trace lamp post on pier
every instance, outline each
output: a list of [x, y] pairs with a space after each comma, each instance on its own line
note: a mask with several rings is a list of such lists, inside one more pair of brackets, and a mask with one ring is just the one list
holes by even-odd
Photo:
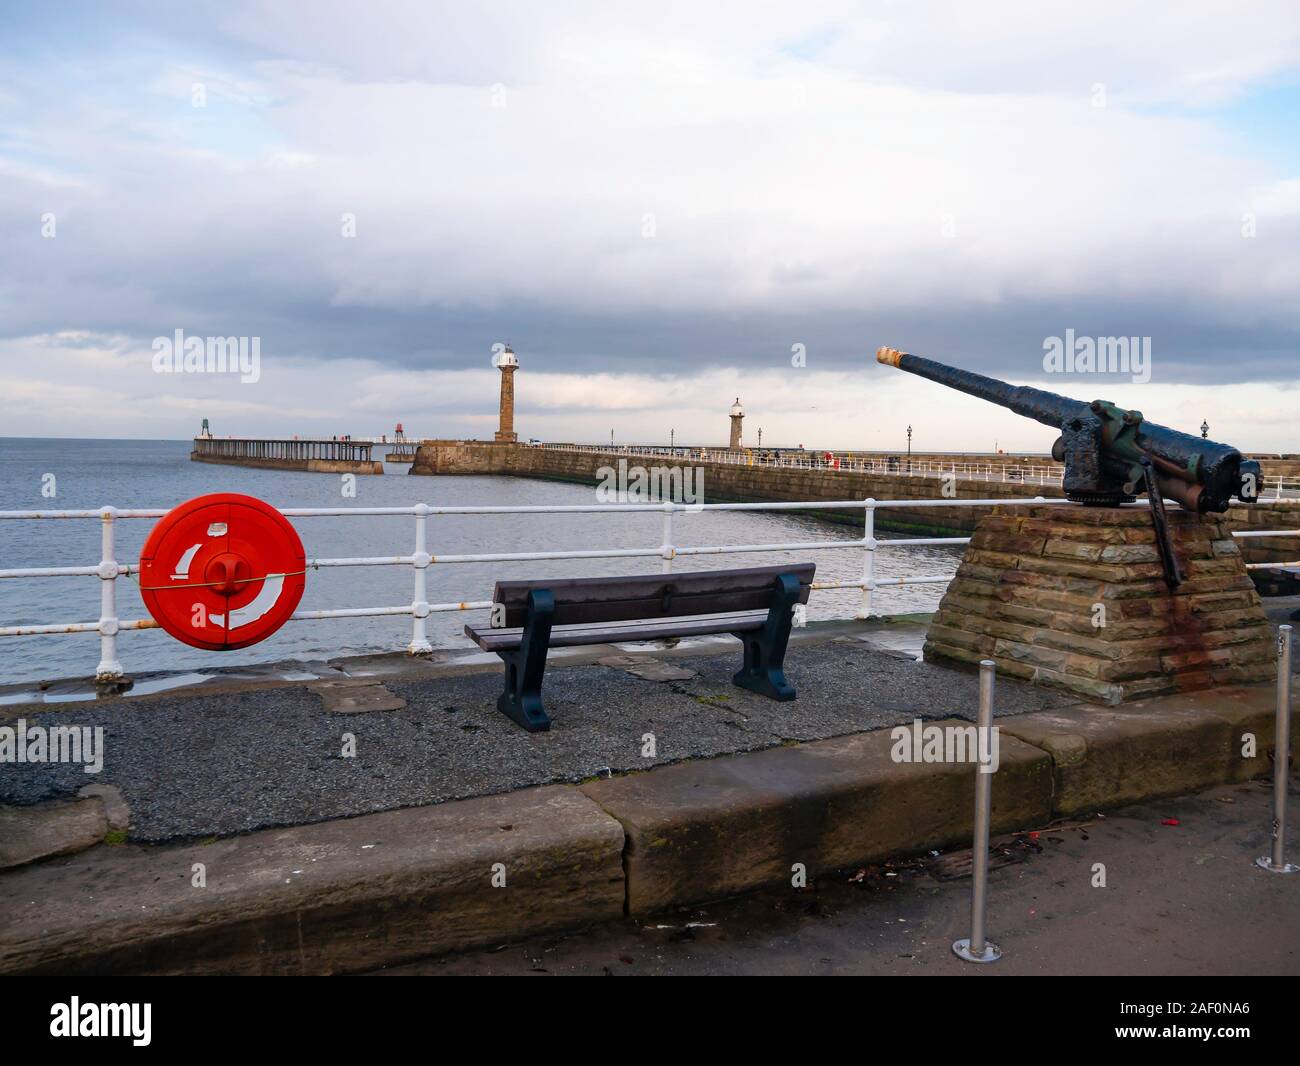
[[907, 470], [910, 474], [911, 468], [911, 445], [913, 432], [913, 428], [910, 424], [906, 429], [907, 439]]

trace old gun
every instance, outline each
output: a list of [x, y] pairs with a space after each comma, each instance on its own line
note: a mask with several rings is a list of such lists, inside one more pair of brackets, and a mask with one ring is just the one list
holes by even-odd
[[1111, 506], [1134, 501], [1139, 493], [1147, 495], [1167, 585], [1173, 590], [1183, 581], [1167, 528], [1164, 506], [1165, 497], [1196, 513], [1226, 512], [1233, 496], [1249, 504], [1259, 497], [1260, 463], [1244, 457], [1237, 449], [1146, 421], [1140, 411], [1125, 410], [1106, 400], [1085, 402], [1027, 386], [1018, 386], [884, 346], [877, 350], [876, 360], [988, 401], [1057, 429], [1060, 435], [1052, 446], [1052, 457], [1064, 465], [1062, 488], [1068, 500], [1090, 506]]

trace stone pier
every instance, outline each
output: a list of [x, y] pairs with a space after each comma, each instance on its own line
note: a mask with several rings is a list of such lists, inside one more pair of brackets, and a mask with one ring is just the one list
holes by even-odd
[[[954, 482], [938, 474], [925, 476], [854, 470], [775, 467], [756, 462], [722, 462], [679, 455], [645, 455], [604, 450], [593, 446], [590, 450], [535, 447], [489, 441], [444, 439], [422, 441], [410, 473], [418, 475], [509, 475], [596, 485], [601, 467], [616, 466], [620, 460], [645, 466], [689, 466], [701, 470], [705, 502], [806, 501], [864, 499], [893, 500], [940, 499], [954, 492], [956, 499], [1017, 499], [1060, 496], [1058, 487], [958, 476]], [[986, 506], [903, 508], [879, 509], [875, 526], [881, 530], [931, 536], [964, 536], [973, 532], [978, 521], [993, 510]], [[1231, 529], [1300, 529], [1299, 500], [1271, 506], [1234, 505], [1225, 517]], [[1300, 536], [1240, 540], [1239, 545], [1247, 562], [1272, 563], [1300, 559]], [[815, 507], [808, 512], [824, 519], [862, 527], [862, 511], [817, 511]]]
[[372, 459], [373, 442], [367, 441], [300, 439], [264, 439], [195, 437], [190, 457], [194, 461], [251, 467], [334, 473], [384, 474], [383, 461]]

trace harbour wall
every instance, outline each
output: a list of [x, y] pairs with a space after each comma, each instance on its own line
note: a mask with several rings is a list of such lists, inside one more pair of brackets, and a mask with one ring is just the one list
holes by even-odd
[[[981, 480], [958, 476], [954, 483], [942, 477], [824, 469], [805, 469], [696, 460], [666, 456], [628, 458], [628, 463], [672, 467], [690, 467], [702, 470], [703, 502], [777, 502], [865, 500], [931, 500], [944, 498], [944, 486], [951, 483], [956, 499], [1017, 499], [1060, 496], [1052, 486]], [[482, 441], [435, 440], [422, 443], [409, 473], [416, 475], [504, 475], [538, 478], [596, 485], [602, 467], [617, 467], [619, 457], [609, 453], [560, 450]], [[980, 518], [992, 511], [992, 507], [901, 507], [876, 510], [877, 529], [926, 536], [964, 536], [972, 533]], [[1238, 529], [1300, 529], [1299, 501], [1261, 507], [1233, 506], [1226, 517], [1230, 527]], [[1247, 562], [1278, 562], [1300, 560], [1300, 537], [1240, 540], [1241, 549]], [[863, 512], [808, 509], [808, 514], [861, 527]]]
[[1295, 477], [1300, 477], [1300, 456], [1286, 455], [1279, 456], [1273, 455], [1254, 455], [1250, 457], [1259, 459], [1263, 475], [1267, 479], [1279, 476], [1290, 478]]

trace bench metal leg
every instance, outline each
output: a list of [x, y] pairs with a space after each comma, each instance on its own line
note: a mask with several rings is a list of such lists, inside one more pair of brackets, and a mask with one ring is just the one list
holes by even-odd
[[535, 590], [529, 593], [529, 609], [518, 650], [499, 653], [505, 663], [504, 690], [497, 703], [498, 709], [529, 732], [549, 731], [551, 720], [543, 706], [541, 691], [554, 613], [554, 595], [548, 590]]
[[777, 577], [767, 620], [761, 630], [734, 634], [744, 643], [744, 666], [733, 678], [733, 684], [780, 701], [795, 700], [795, 690], [787, 681], [783, 671], [783, 663], [793, 620], [793, 609], [800, 599], [799, 579], [793, 574], [782, 574]]

